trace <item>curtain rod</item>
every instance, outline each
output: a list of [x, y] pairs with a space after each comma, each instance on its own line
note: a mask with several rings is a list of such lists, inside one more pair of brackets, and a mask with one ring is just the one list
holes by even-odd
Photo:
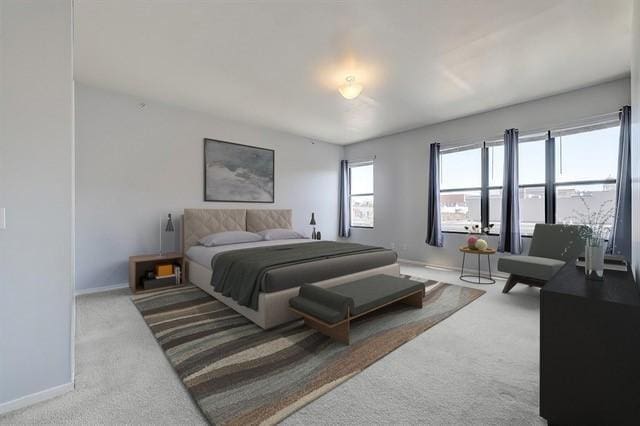
[[[605, 124], [619, 119], [618, 115], [620, 110], [604, 113], [571, 121], [566, 123], [549, 126], [545, 128], [531, 130], [519, 131], [520, 135], [524, 138], [533, 136], [546, 134], [549, 130], [553, 133], [565, 132], [566, 131], [591, 126], [598, 124]], [[450, 147], [441, 149], [441, 153], [456, 151], [460, 151], [469, 148], [480, 146], [484, 143], [492, 144], [501, 142], [504, 136], [491, 136], [493, 137], [484, 138], [480, 141], [476, 138], [466, 138], [446, 145], [455, 145]], [[472, 140], [475, 142], [469, 143], [465, 143]], [[611, 118], [608, 120], [604, 120], [606, 118]], [[464, 143], [459, 146], [458, 143]], [[599, 119], [603, 120], [595, 122]]]

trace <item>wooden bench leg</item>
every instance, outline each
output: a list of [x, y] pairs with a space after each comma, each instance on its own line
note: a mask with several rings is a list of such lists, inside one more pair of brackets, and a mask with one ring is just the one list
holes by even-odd
[[328, 326], [325, 324], [308, 317], [305, 317], [304, 320], [306, 325], [317, 330], [321, 333], [335, 340], [348, 345], [350, 344], [350, 333], [349, 320], [344, 320], [332, 326]]
[[422, 308], [423, 306], [424, 291], [420, 292], [418, 292], [410, 295], [405, 298], [401, 299], [400, 302], [412, 306], [419, 308]]
[[289, 309], [299, 315], [302, 316], [306, 325], [335, 340], [346, 344], [350, 344], [350, 320], [356, 318], [388, 305], [392, 303], [401, 302], [405, 304], [419, 308], [423, 308], [423, 300], [425, 292], [424, 289], [399, 299], [393, 300], [380, 306], [351, 317], [349, 310], [347, 310], [347, 318], [335, 324], [329, 324], [306, 313], [297, 310], [291, 307]]

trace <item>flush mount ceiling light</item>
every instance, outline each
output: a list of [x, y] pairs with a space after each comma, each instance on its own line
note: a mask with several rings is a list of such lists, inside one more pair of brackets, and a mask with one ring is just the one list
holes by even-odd
[[354, 99], [359, 96], [363, 89], [362, 84], [356, 83], [354, 75], [350, 75], [346, 77], [346, 83], [339, 87], [338, 89], [341, 95], [346, 99], [350, 100]]

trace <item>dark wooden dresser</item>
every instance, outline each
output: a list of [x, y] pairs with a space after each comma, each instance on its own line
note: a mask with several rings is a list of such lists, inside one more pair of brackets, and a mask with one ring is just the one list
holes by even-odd
[[601, 425], [624, 424], [640, 425], [640, 293], [630, 272], [605, 271], [605, 282], [585, 281], [583, 269], [570, 262], [548, 283], [541, 289], [540, 319], [540, 415], [551, 424], [597, 424]]

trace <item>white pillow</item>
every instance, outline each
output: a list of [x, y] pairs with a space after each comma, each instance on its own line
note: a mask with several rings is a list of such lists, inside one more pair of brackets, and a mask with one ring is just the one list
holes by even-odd
[[262, 236], [254, 233], [242, 231], [227, 231], [210, 234], [198, 240], [200, 244], [209, 247], [218, 246], [241, 243], [254, 242], [263, 240]]
[[302, 235], [295, 231], [290, 229], [285, 229], [278, 228], [274, 229], [269, 229], [258, 232], [266, 241], [278, 240], [295, 239], [299, 239], [304, 238]]

